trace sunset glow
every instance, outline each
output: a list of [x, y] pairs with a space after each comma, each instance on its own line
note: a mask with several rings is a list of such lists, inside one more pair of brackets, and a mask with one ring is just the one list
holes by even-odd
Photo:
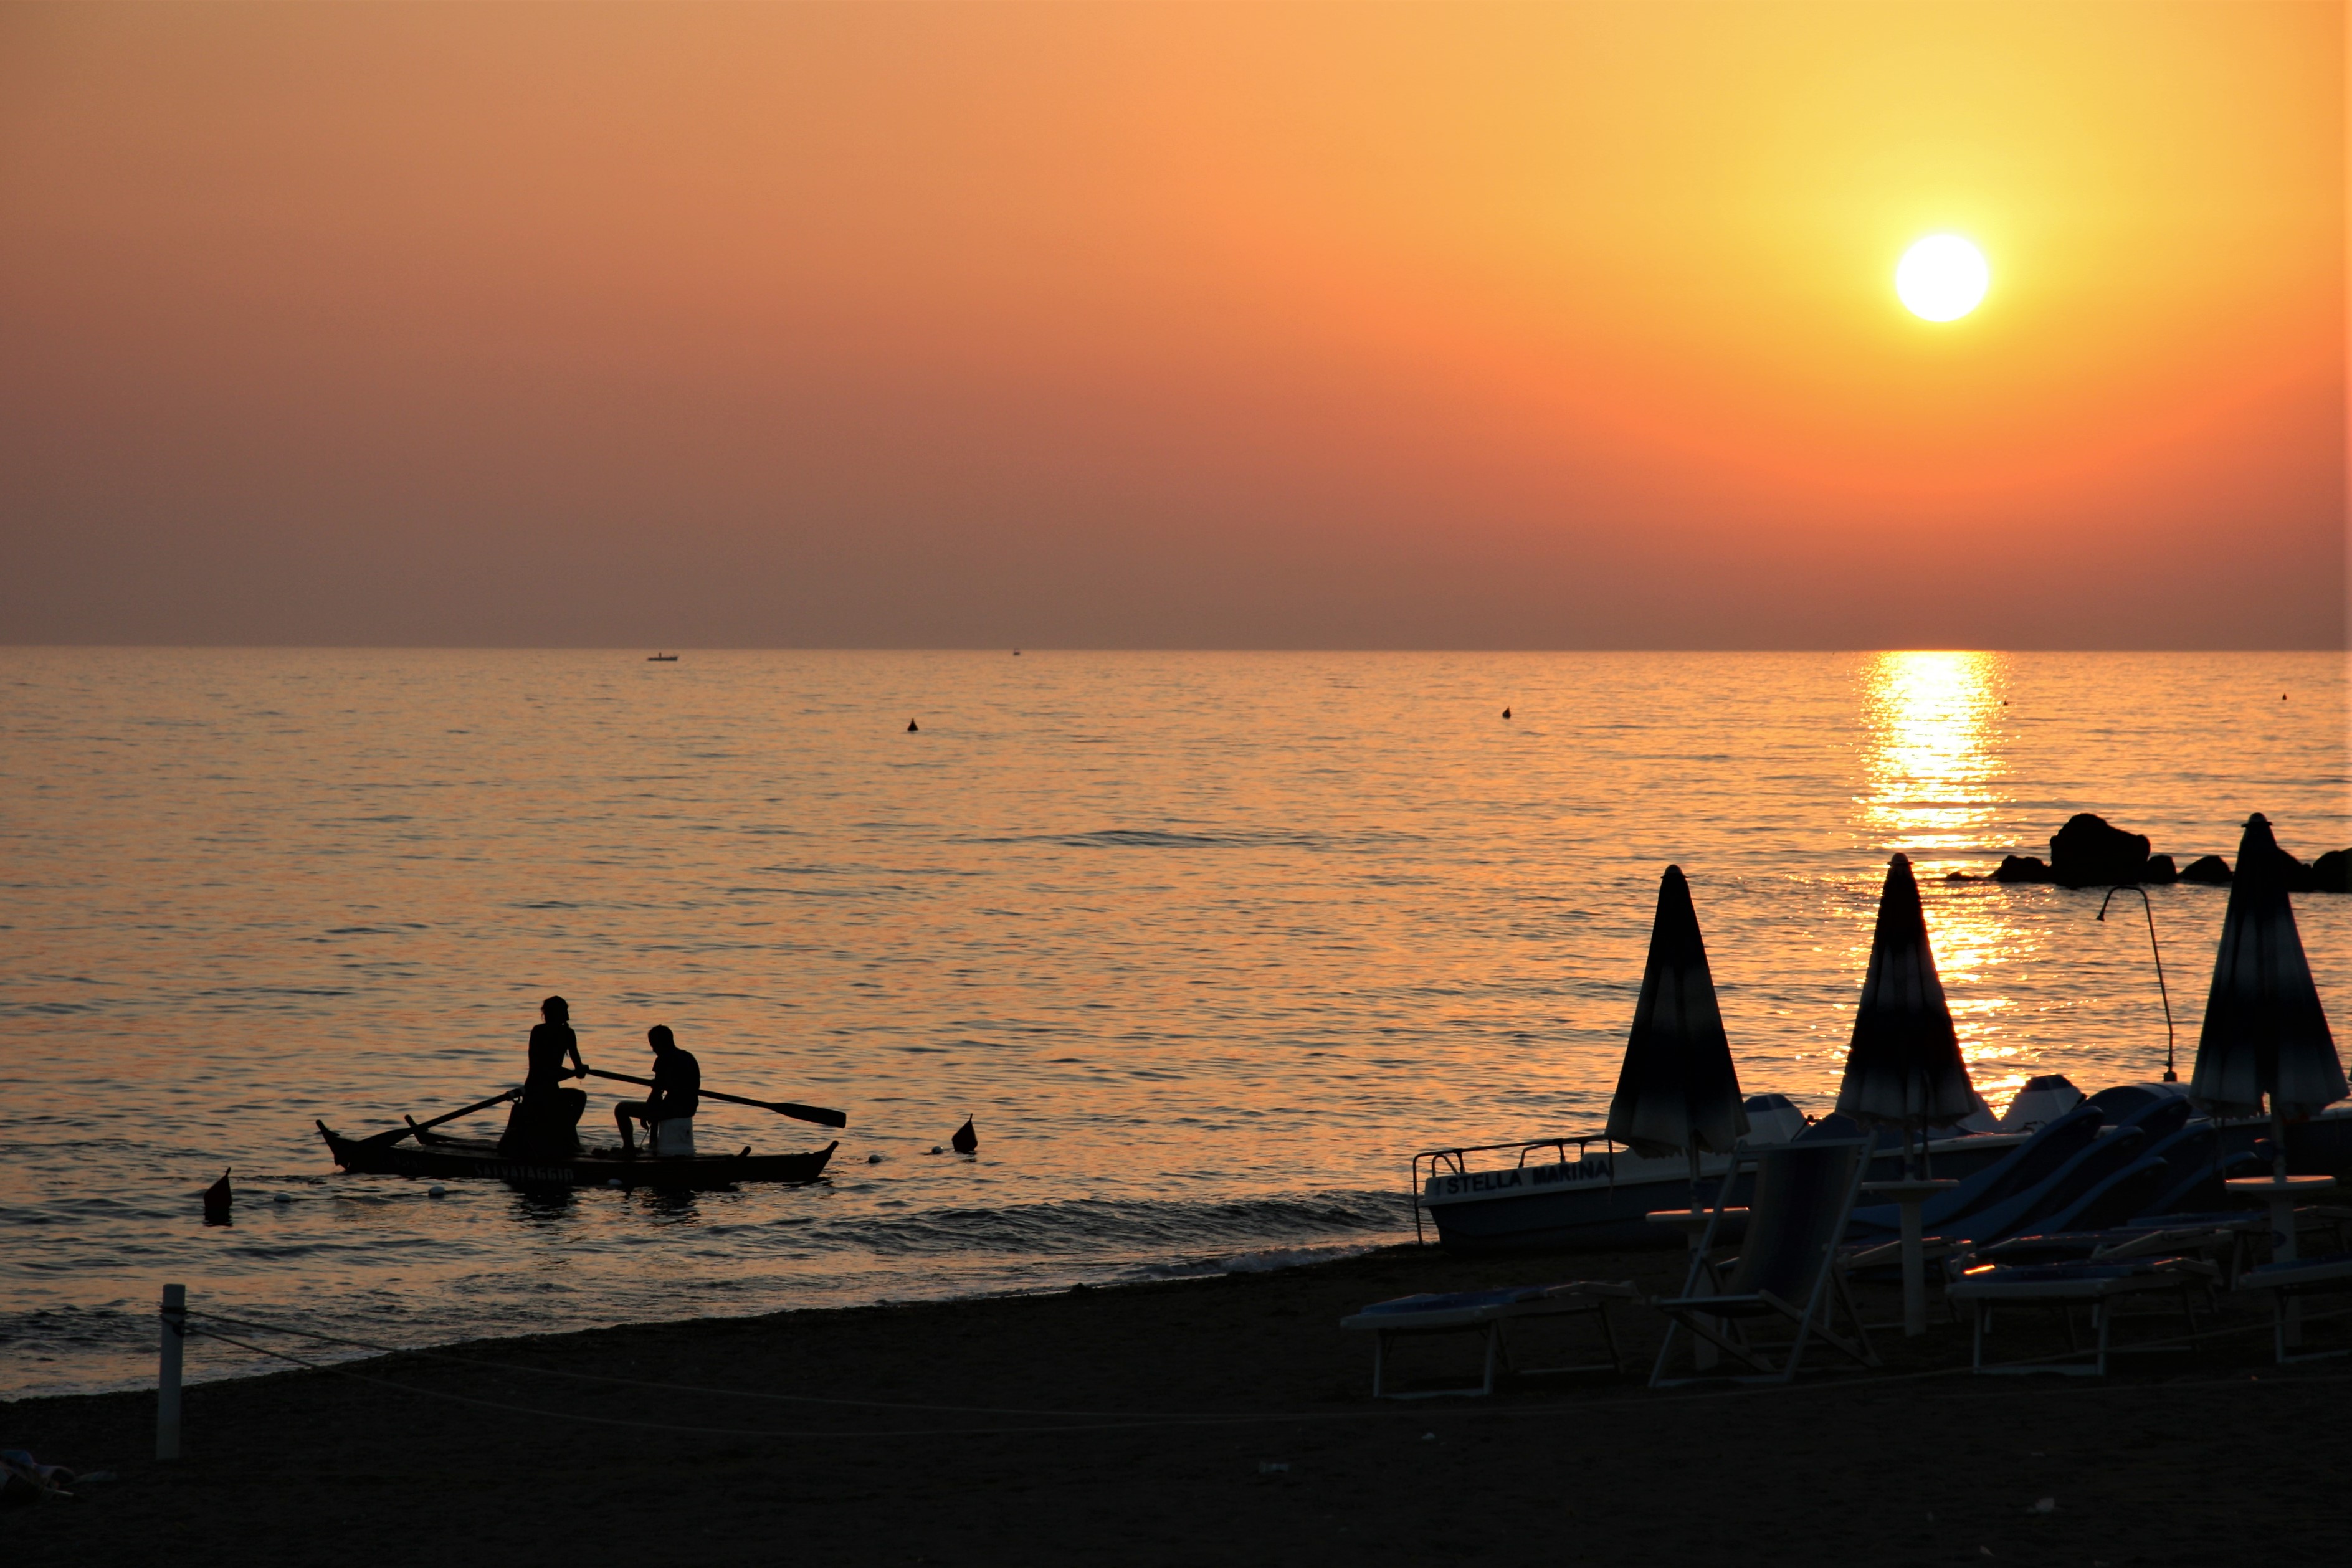
[[[2342, 619], [2343, 106], [2338, 11], [2322, 5], [1593, 4], [1565, 5], [12, 6], [0, 20], [0, 461], [12, 550], [0, 607], [33, 640], [1225, 646], [2335, 646]], [[1889, 290], [1903, 249], [1948, 228], [1996, 263], [1986, 306], [1930, 329]]]

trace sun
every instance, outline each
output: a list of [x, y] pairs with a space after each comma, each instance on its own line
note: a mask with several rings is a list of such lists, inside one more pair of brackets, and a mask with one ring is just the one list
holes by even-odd
[[1952, 235], [1933, 235], [1918, 240], [1905, 253], [1895, 272], [1895, 289], [1904, 305], [1918, 317], [1935, 322], [1951, 321], [1969, 313], [1979, 304], [1987, 289], [1990, 274], [1982, 253], [1967, 239]]

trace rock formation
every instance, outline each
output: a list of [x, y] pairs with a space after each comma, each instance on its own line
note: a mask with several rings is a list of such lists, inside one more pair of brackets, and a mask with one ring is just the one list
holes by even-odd
[[2092, 813], [2078, 813], [2050, 839], [2052, 880], [2067, 888], [2136, 883], [2141, 880], [2148, 862], [2150, 846], [2147, 835], [2127, 833]]

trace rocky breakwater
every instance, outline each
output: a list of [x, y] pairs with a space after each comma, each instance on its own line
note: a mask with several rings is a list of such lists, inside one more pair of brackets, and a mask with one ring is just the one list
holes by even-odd
[[[2142, 883], [2226, 885], [2233, 880], [2232, 869], [2219, 854], [2202, 855], [2180, 869], [2169, 854], [2151, 853], [2148, 836], [2126, 831], [2094, 813], [2077, 813], [2049, 840], [2050, 856], [2006, 855], [1990, 880], [2014, 883], [2052, 883], [2075, 889]], [[2352, 850], [2329, 851], [2309, 865], [2283, 850], [2279, 851], [2290, 891], [2352, 893]]]

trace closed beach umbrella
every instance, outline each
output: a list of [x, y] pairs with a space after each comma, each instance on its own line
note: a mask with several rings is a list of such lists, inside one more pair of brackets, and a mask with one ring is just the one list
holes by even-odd
[[2200, 1034], [2189, 1095], [2201, 1108], [2221, 1115], [2261, 1113], [2266, 1096], [2274, 1119], [2300, 1120], [2347, 1094], [2347, 1082], [2300, 939], [2290, 898], [2284, 863], [2265, 818], [2257, 813], [2245, 823]]
[[1609, 1136], [1647, 1157], [1688, 1152], [1696, 1176], [1698, 1152], [1727, 1153], [1749, 1128], [1687, 882], [1678, 867], [1669, 866], [1662, 876], [1646, 968], [1606, 1128]]
[[1971, 1114], [1979, 1103], [1959, 1051], [1954, 1026], [1930, 949], [1919, 894], [1907, 856], [1896, 854], [1890, 860], [1836, 1110], [1864, 1124], [1923, 1130], [1956, 1123]]

